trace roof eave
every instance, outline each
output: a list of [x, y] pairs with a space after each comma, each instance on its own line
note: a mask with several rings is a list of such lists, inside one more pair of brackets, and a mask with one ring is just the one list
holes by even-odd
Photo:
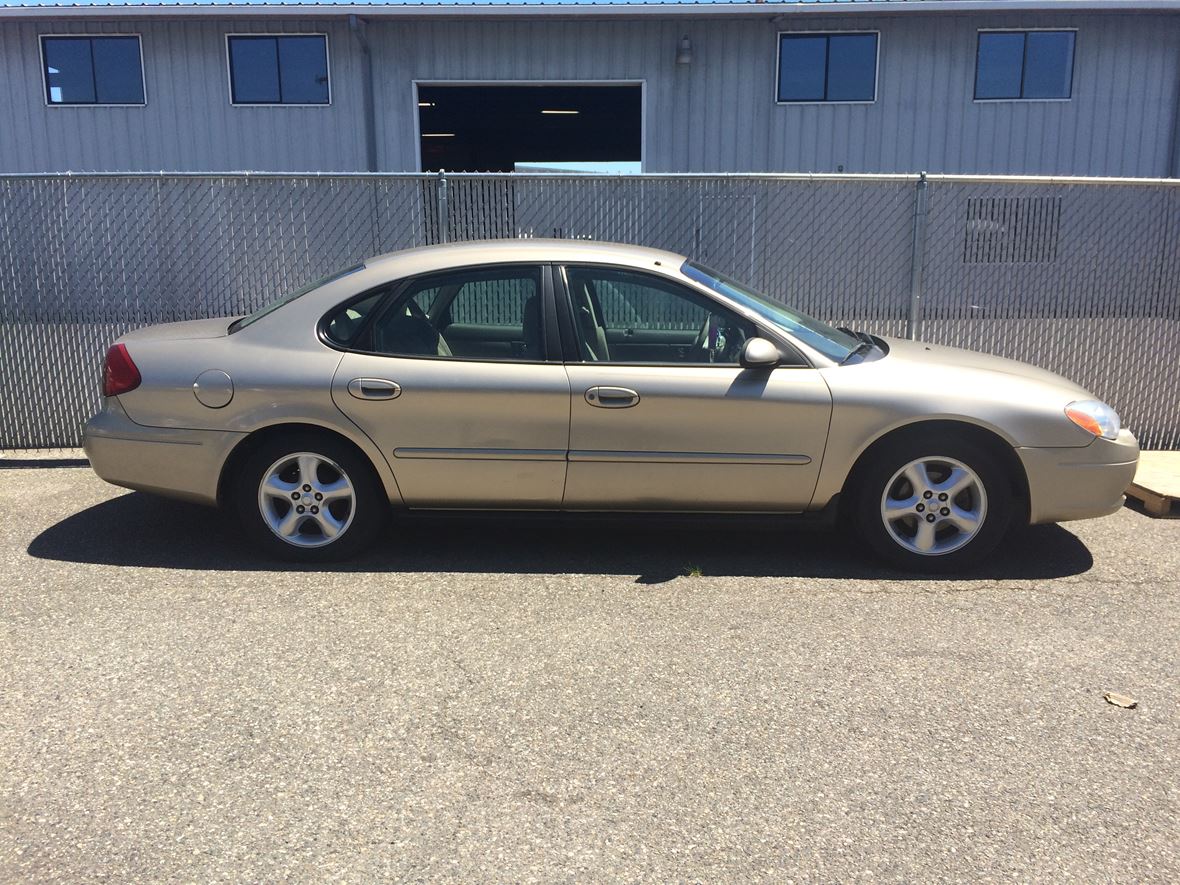
[[428, 5], [293, 4], [232, 4], [44, 6], [0, 6], [0, 18], [87, 18], [212, 17], [216, 18], [325, 17], [356, 15], [366, 18], [525, 18], [738, 17], [749, 16], [770, 18], [784, 15], [913, 14], [980, 12], [1180, 12], [1180, 0], [847, 0], [829, 3], [809, 2], [722, 3], [714, 4], [695, 3], [502, 5], [498, 4]]

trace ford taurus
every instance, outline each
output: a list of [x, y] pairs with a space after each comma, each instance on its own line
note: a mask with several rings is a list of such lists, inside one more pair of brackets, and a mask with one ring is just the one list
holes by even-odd
[[273, 555], [311, 562], [350, 556], [372, 542], [393, 510], [443, 509], [751, 513], [831, 516], [856, 529], [866, 546], [897, 566], [934, 571], [963, 568], [992, 552], [1012, 526], [1102, 516], [1119, 508], [1138, 461], [1138, 443], [1112, 409], [1075, 384], [1047, 371], [998, 357], [830, 327], [680, 255], [638, 247], [580, 241], [517, 240], [428, 247], [378, 257], [319, 280], [249, 316], [158, 325], [124, 335], [106, 355], [103, 408], [85, 427], [85, 447], [95, 472], [113, 484], [232, 509], [251, 538]]

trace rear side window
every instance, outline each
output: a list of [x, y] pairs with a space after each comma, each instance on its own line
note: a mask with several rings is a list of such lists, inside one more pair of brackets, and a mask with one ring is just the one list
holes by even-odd
[[496, 279], [473, 280], [460, 288], [450, 306], [450, 322], [454, 324], [497, 325], [523, 325], [525, 304], [538, 293], [536, 279], [524, 276], [510, 276]]
[[401, 357], [428, 357], [485, 361], [544, 361], [545, 356], [540, 267], [533, 266], [492, 266], [450, 271], [405, 281], [347, 304], [325, 319], [323, 336], [332, 343], [374, 355]]

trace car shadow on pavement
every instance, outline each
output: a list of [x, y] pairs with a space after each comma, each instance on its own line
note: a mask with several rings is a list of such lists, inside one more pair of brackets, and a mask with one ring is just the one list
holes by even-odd
[[[638, 583], [656, 584], [689, 574], [719, 576], [821, 577], [892, 580], [929, 577], [898, 572], [869, 560], [846, 533], [771, 517], [718, 519], [682, 517], [448, 514], [399, 517], [369, 553], [348, 562], [313, 567], [318, 570], [357, 572], [421, 572], [638, 575]], [[105, 565], [203, 570], [303, 571], [307, 567], [269, 560], [246, 546], [232, 520], [217, 510], [132, 492], [83, 510], [44, 530], [27, 548], [33, 558]], [[1092, 554], [1074, 534], [1052, 524], [1015, 532], [981, 569], [943, 579], [1044, 579], [1079, 574], [1091, 569]]]

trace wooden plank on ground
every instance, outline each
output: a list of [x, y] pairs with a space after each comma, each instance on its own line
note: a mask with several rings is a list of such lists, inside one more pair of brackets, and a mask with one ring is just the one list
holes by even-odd
[[1140, 501], [1147, 514], [1158, 517], [1180, 516], [1180, 452], [1147, 451], [1141, 453], [1138, 468], [1134, 479], [1127, 492], [1128, 496]]

